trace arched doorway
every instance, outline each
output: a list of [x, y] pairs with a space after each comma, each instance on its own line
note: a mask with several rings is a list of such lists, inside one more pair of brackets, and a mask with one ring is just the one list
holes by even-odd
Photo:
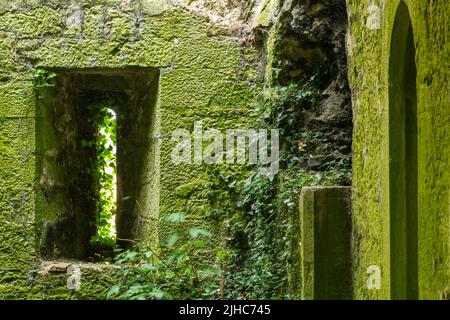
[[390, 257], [391, 299], [418, 299], [418, 183], [417, 176], [418, 172], [417, 141], [417, 107], [415, 49], [413, 31], [408, 8], [405, 3], [401, 1], [396, 14], [392, 36], [389, 71], [389, 150], [390, 160], [389, 164], [390, 202]]

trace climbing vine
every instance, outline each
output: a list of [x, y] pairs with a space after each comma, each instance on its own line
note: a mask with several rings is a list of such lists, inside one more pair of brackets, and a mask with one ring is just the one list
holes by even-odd
[[117, 170], [116, 165], [117, 161], [116, 157], [117, 145], [117, 124], [115, 112], [103, 105], [101, 106], [92, 106], [96, 109], [94, 121], [98, 129], [95, 141], [81, 141], [82, 147], [88, 147], [95, 146], [96, 154], [96, 159], [92, 159], [92, 164], [90, 172], [94, 177], [97, 182], [97, 210], [96, 219], [97, 233], [91, 240], [92, 244], [102, 245], [110, 247], [114, 247], [116, 240], [115, 225], [116, 203], [116, 190]]
[[184, 213], [179, 212], [169, 215], [165, 221], [171, 225], [172, 231], [160, 247], [145, 246], [132, 250], [120, 252], [116, 257], [116, 263], [123, 266], [121, 274], [121, 281], [111, 287], [106, 297], [112, 299], [138, 300], [161, 299], [209, 299], [218, 298], [220, 272], [219, 268], [212, 266], [197, 257], [208, 255], [216, 255], [220, 258], [220, 253], [213, 244], [212, 235], [208, 230], [199, 227], [185, 228], [186, 217]]
[[278, 129], [282, 143], [280, 157], [281, 168], [275, 177], [268, 177], [257, 172], [244, 180], [217, 170], [210, 171], [210, 184], [208, 194], [212, 209], [217, 217], [225, 217], [227, 259], [224, 274], [225, 297], [231, 299], [283, 299], [297, 297], [299, 291], [297, 273], [288, 271], [299, 268], [298, 245], [301, 235], [292, 231], [298, 229], [296, 218], [296, 199], [302, 186], [321, 185], [349, 185], [351, 176], [351, 161], [349, 151], [338, 147], [328, 138], [327, 134], [307, 127], [305, 112], [314, 107], [320, 97], [321, 82], [325, 75], [318, 67], [311, 77], [301, 82], [293, 83], [284, 86], [278, 85], [264, 91], [260, 105], [257, 111], [263, 127]]
[[[298, 297], [298, 278], [290, 270], [298, 269], [298, 245], [301, 236], [292, 231], [298, 229], [296, 218], [296, 199], [302, 186], [339, 184], [344, 185], [351, 183], [350, 156], [337, 147], [323, 135], [298, 128], [304, 128], [304, 111], [314, 106], [320, 95], [320, 73], [316, 72], [313, 76], [301, 83], [278, 86], [266, 90], [262, 96], [260, 105], [256, 110], [261, 121], [261, 128], [280, 129], [281, 147], [281, 169], [273, 178], [260, 173], [258, 168], [253, 168], [254, 173], [245, 178], [238, 174], [233, 174], [220, 167], [208, 167], [209, 186], [200, 195], [209, 202], [209, 212], [206, 218], [212, 221], [223, 221], [218, 232], [219, 240], [213, 241], [209, 238], [210, 234], [202, 233], [207, 239], [200, 242], [191, 235], [181, 246], [176, 246], [180, 238], [177, 230], [167, 241], [165, 250], [147, 249], [122, 253], [118, 257], [118, 262], [125, 265], [122, 280], [110, 289], [108, 297], [124, 299], [174, 299], [197, 298], [252, 299], [286, 299]], [[211, 253], [205, 261], [209, 266], [195, 266], [193, 256], [205, 256], [205, 250]], [[329, 156], [319, 165], [311, 165], [311, 160], [325, 153]], [[185, 215], [173, 214], [169, 218], [178, 217], [184, 221]], [[215, 272], [203, 273], [198, 270], [209, 270]], [[205, 278], [199, 274], [209, 274]]]
[[33, 79], [31, 83], [31, 86], [37, 94], [38, 99], [42, 99], [46, 97], [45, 93], [47, 88], [54, 87], [54, 85], [53, 80], [57, 77], [57, 73], [41, 68], [35, 68], [34, 67], [33, 72], [34, 70]]

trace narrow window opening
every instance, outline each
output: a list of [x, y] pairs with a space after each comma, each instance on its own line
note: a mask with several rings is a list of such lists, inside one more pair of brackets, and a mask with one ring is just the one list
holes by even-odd
[[37, 174], [39, 178], [37, 192], [37, 219], [41, 228], [38, 239], [42, 256], [47, 259], [65, 258], [94, 261], [110, 259], [116, 246], [127, 248], [136, 244], [154, 242], [157, 237], [157, 225], [159, 210], [159, 173], [157, 165], [157, 146], [154, 138], [156, 121], [156, 107], [158, 94], [159, 74], [156, 69], [126, 69], [122, 70], [53, 70], [57, 75], [55, 84], [44, 97], [37, 100]]

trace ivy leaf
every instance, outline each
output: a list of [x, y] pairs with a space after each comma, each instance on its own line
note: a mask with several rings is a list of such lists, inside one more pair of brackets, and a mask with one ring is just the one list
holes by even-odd
[[129, 251], [131, 252], [127, 252], [125, 256], [125, 259], [129, 261], [132, 260], [133, 260], [138, 256], [138, 252], [137, 252]]
[[179, 261], [184, 258], [185, 254], [182, 252], [175, 252], [175, 253], [168, 257], [167, 261], [167, 265], [170, 265], [174, 263], [175, 262]]
[[151, 293], [150, 291], [150, 297], [157, 300], [161, 300], [165, 298], [167, 299], [171, 299], [172, 298], [171, 295], [164, 291], [159, 289], [153, 289]]
[[181, 223], [185, 221], [186, 217], [184, 213], [180, 212], [176, 213], [174, 213], [169, 215], [166, 219], [168, 222], [177, 223]]
[[139, 271], [146, 273], [153, 271], [156, 271], [157, 269], [154, 265], [146, 263], [147, 264], [143, 264], [138, 267]]
[[166, 246], [169, 247], [173, 247], [179, 239], [180, 238], [178, 234], [179, 233], [175, 233], [171, 235], [170, 235], [166, 242]]
[[191, 228], [189, 231], [190, 236], [195, 239], [196, 238], [197, 238], [200, 236], [211, 237], [212, 235], [209, 231], [198, 227], [194, 227], [196, 228]]
[[114, 296], [115, 296], [119, 293], [121, 288], [120, 285], [114, 285], [108, 290], [107, 295], [107, 299], [109, 299]]
[[216, 257], [221, 260], [225, 259], [229, 255], [229, 251], [220, 249], [217, 249], [216, 252]]
[[199, 248], [204, 248], [206, 246], [206, 242], [199, 240], [195, 241], [194, 241], [191, 243], [194, 247]]

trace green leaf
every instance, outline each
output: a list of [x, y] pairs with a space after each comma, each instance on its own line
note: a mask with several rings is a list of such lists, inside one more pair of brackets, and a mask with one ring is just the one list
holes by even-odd
[[197, 240], [198, 241], [194, 241], [191, 243], [194, 247], [199, 248], [204, 248], [206, 246], [206, 242], [205, 241]]
[[151, 251], [146, 251], [142, 254], [144, 254], [145, 258], [149, 259], [150, 258], [155, 254]]
[[152, 289], [154, 290], [150, 292], [150, 297], [157, 300], [161, 300], [165, 298], [169, 298], [170, 300], [171, 296], [168, 293], [162, 290], [158, 289]]
[[138, 252], [130, 251], [125, 254], [125, 259], [128, 260], [133, 260], [137, 257], [139, 253]]
[[190, 236], [195, 239], [196, 238], [197, 238], [200, 236], [211, 237], [212, 235], [209, 231], [198, 227], [193, 227], [195, 228], [191, 228], [189, 231]]
[[114, 296], [115, 296], [119, 293], [121, 288], [120, 285], [114, 285], [108, 290], [107, 295], [107, 299], [109, 299]]
[[171, 247], [173, 247], [179, 239], [180, 238], [178, 234], [179, 233], [175, 233], [171, 235], [170, 235], [166, 242], [166, 246]]
[[229, 255], [229, 251], [227, 250], [217, 249], [216, 252], [216, 257], [220, 259], [224, 259]]
[[206, 277], [211, 276], [220, 276], [221, 274], [221, 270], [219, 268], [215, 267], [208, 267], [206, 268], [200, 269], [199, 272], [202, 276]]
[[170, 255], [167, 259], [167, 264], [170, 265], [174, 263], [175, 262], [179, 261], [184, 258], [185, 254], [186, 253], [180, 252], [175, 252], [174, 254]]
[[154, 265], [146, 263], [141, 265], [138, 268], [139, 271], [146, 273], [153, 271], [156, 271], [157, 269]]
[[186, 217], [184, 213], [180, 212], [176, 213], [173, 213], [169, 215], [166, 219], [168, 222], [177, 223], [181, 223], [185, 221]]

